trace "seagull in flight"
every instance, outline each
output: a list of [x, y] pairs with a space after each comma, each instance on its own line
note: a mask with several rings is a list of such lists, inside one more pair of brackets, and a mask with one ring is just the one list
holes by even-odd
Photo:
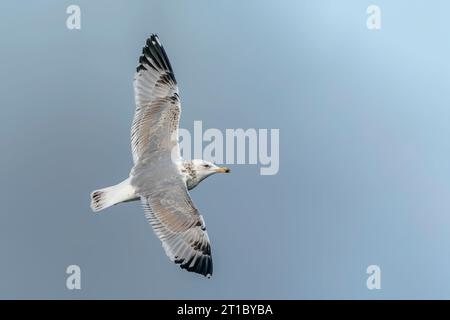
[[210, 162], [199, 159], [188, 161], [181, 158], [178, 142], [178, 132], [181, 104], [176, 79], [167, 55], [157, 35], [151, 35], [142, 51], [134, 78], [135, 112], [131, 130], [131, 146], [134, 165], [127, 179], [113, 186], [93, 191], [91, 195], [91, 208], [95, 213], [114, 205], [125, 202], [140, 200], [143, 206], [146, 217], [161, 242], [167, 256], [182, 268], [209, 278], [213, 272], [210, 242], [203, 217], [195, 206], [188, 192], [206, 178], [216, 173], [229, 173], [229, 168], [219, 167]]

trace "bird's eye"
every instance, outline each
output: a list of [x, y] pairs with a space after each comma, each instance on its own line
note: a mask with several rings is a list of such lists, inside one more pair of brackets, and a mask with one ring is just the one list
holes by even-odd
[[209, 168], [212, 167], [208, 164], [204, 164], [203, 167], [205, 168]]

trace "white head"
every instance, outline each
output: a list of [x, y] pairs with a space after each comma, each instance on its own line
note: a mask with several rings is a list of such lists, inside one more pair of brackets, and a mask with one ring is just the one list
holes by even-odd
[[203, 160], [199, 159], [195, 159], [191, 161], [185, 161], [183, 164], [182, 172], [187, 176], [186, 183], [189, 190], [193, 188], [199, 184], [203, 180], [209, 176], [218, 173], [229, 173], [231, 169], [224, 167], [220, 167], [210, 162]]

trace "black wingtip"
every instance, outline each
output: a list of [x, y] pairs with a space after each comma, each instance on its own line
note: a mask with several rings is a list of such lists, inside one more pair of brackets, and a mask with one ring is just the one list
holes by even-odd
[[[162, 45], [157, 34], [151, 34], [149, 38], [147, 38], [145, 46], [142, 51], [142, 55], [139, 60], [139, 64], [136, 70], [138, 73], [142, 70], [149, 70], [148, 66], [155, 70], [159, 70], [161, 72], [166, 72], [171, 80], [176, 84], [176, 80], [171, 64], [163, 46]], [[151, 61], [150, 61], [145, 57], [149, 57]]]
[[179, 263], [181, 268], [194, 273], [200, 274], [210, 279], [213, 273], [213, 265], [211, 256], [202, 256], [195, 261], [194, 265], [191, 265], [194, 257], [192, 257], [189, 261], [181, 260], [176, 261], [174, 262]]

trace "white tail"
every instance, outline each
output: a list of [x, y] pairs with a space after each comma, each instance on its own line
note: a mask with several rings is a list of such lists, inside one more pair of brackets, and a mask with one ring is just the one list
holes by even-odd
[[116, 185], [101, 189], [93, 191], [91, 194], [91, 209], [95, 212], [100, 211], [116, 204], [128, 201], [137, 200], [138, 198], [133, 188], [130, 183], [129, 179], [127, 179], [122, 182]]

